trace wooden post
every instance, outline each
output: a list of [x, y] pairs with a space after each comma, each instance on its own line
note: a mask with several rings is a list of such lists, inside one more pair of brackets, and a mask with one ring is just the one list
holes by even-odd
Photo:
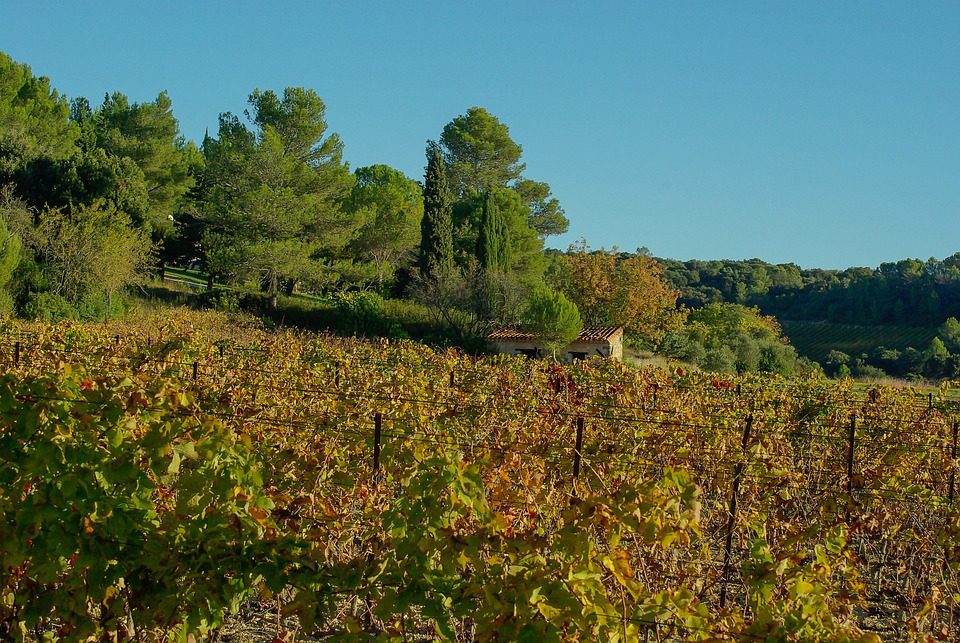
[[581, 461], [581, 452], [583, 441], [584, 420], [583, 417], [578, 417], [576, 421], [576, 438], [574, 456], [573, 476], [574, 480], [578, 479], [580, 471]]
[[741, 387], [741, 383], [737, 383], [736, 388], [736, 396], [739, 397], [741, 396], [741, 391], [742, 391]]
[[335, 388], [339, 389], [340, 385], [340, 372], [339, 365], [335, 363], [334, 366], [334, 382]]
[[381, 446], [382, 424], [382, 416], [380, 412], [374, 414], [374, 441], [373, 464], [373, 479], [375, 484], [379, 482], [380, 474], [380, 454]]
[[20, 361], [21, 349], [21, 342], [16, 340], [14, 348], [14, 361], [15, 365], [19, 365]]
[[856, 413], [852, 413], [850, 417], [850, 422], [848, 432], [847, 474], [847, 489], [849, 501], [847, 509], [845, 513], [845, 522], [849, 525], [850, 519], [849, 505], [853, 500], [853, 487], [854, 465], [855, 443], [856, 417]]
[[958, 422], [955, 420], [952, 425], [951, 471], [949, 485], [949, 501], [951, 505], [953, 504], [955, 495], [956, 460], [957, 456], [958, 430]]
[[931, 392], [929, 393], [928, 394], [928, 408], [931, 409], [933, 408], [933, 393]]
[[[720, 609], [725, 607], [730, 564], [731, 560], [732, 542], [738, 510], [738, 495], [745, 465], [745, 460], [735, 466], [731, 496], [729, 505], [727, 531], [725, 541], [725, 550], [722, 574], [720, 600]], [[742, 440], [742, 452], [746, 455], [753, 423], [753, 416], [749, 414], [746, 418]]]
[[152, 347], [152, 336], [148, 334], [148, 338], [147, 342], [148, 348]]
[[219, 357], [222, 361], [222, 359], [224, 355], [224, 348], [223, 344], [219, 344], [218, 347], [218, 351]]
[[653, 394], [652, 399], [653, 403], [653, 407], [656, 408], [658, 400], [658, 391], [659, 385], [656, 381], [653, 384]]
[[198, 377], [199, 368], [198, 367], [198, 362], [195, 361], [193, 364], [193, 371], [192, 376], [194, 381], [197, 381]]
[[451, 369], [449, 376], [449, 384], [450, 388], [454, 388], [455, 386], [455, 371]]

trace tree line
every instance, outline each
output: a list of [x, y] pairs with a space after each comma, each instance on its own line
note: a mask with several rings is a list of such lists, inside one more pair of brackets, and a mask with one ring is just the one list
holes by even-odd
[[658, 263], [647, 257], [620, 258], [614, 252], [590, 251], [585, 242], [561, 256], [544, 252], [544, 239], [568, 230], [567, 215], [547, 183], [527, 177], [521, 146], [511, 138], [508, 126], [481, 106], [452, 118], [426, 146], [425, 173], [422, 183], [383, 163], [352, 170], [344, 159], [344, 141], [328, 127], [325, 102], [312, 89], [252, 90], [243, 114], [221, 113], [217, 129], [197, 144], [182, 136], [169, 96], [163, 91], [153, 101], [133, 102], [121, 92], [109, 93], [98, 106], [81, 97], [69, 101], [26, 65], [0, 55], [0, 310], [34, 317], [99, 319], [119, 313], [129, 288], [162, 274], [169, 265], [194, 267], [206, 273], [210, 290], [222, 284], [258, 297], [265, 308], [276, 308], [285, 296], [351, 293], [361, 300], [407, 299], [429, 309], [455, 342], [464, 343], [501, 324], [532, 328], [546, 345], [563, 346], [586, 324], [624, 324], [633, 343], [651, 347], [683, 323], [684, 312], [676, 306], [679, 292], [666, 285]]
[[884, 263], [875, 268], [854, 267], [842, 270], [802, 269], [794, 264], [772, 264], [756, 259], [742, 261], [726, 260], [711, 261], [658, 259], [670, 284], [681, 291], [680, 303], [696, 309], [711, 303], [727, 302], [757, 307], [766, 314], [789, 320], [816, 321], [862, 325], [903, 325], [936, 327], [950, 317], [960, 317], [960, 252], [943, 259], [908, 259]]
[[[823, 359], [822, 366], [829, 375], [880, 378], [888, 376], [911, 379], [955, 379], [960, 376], [960, 346], [956, 321], [960, 314], [960, 252], [943, 259], [908, 259], [883, 263], [875, 268], [854, 267], [842, 270], [803, 269], [793, 264], [771, 264], [755, 259], [743, 261], [682, 261], [659, 259], [667, 281], [681, 292], [680, 303], [694, 309], [733, 304], [755, 307], [766, 315], [782, 319], [868, 326], [910, 326], [937, 329], [930, 343], [917, 346], [890, 346], [888, 342], [882, 342], [868, 351], [849, 354], [838, 346]], [[683, 354], [701, 354], [696, 346], [690, 349], [682, 342], [674, 342], [669, 347]], [[709, 364], [717, 363], [716, 359], [706, 359]]]

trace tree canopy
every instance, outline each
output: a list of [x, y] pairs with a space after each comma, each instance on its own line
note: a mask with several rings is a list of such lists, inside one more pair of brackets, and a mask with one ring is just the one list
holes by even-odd
[[528, 303], [527, 318], [527, 326], [541, 344], [553, 353], [555, 358], [557, 351], [568, 345], [577, 338], [583, 326], [580, 314], [576, 305], [560, 293], [547, 288], [538, 288], [531, 296]]
[[331, 260], [349, 243], [357, 226], [355, 220], [342, 211], [341, 203], [351, 190], [353, 179], [342, 159], [342, 143], [336, 134], [326, 135], [325, 104], [312, 90], [286, 88], [282, 98], [271, 91], [253, 90], [246, 115], [252, 130], [230, 113], [221, 114], [218, 138], [205, 141], [204, 150], [208, 166], [204, 199], [207, 233], [204, 242], [208, 265], [221, 275], [259, 280], [274, 307], [282, 282], [328, 282], [336, 279]]
[[419, 185], [401, 172], [386, 165], [380, 164], [359, 168], [354, 172], [355, 182], [345, 207], [362, 223], [355, 238], [349, 247], [360, 256], [373, 262], [378, 286], [382, 289], [397, 268], [407, 265], [413, 257], [413, 253], [420, 243], [420, 231], [424, 208], [423, 194]]
[[469, 200], [478, 195], [504, 188], [516, 191], [520, 198], [528, 225], [542, 237], [566, 232], [569, 223], [559, 202], [551, 193], [549, 185], [522, 177], [526, 165], [521, 161], [522, 147], [510, 137], [508, 126], [482, 107], [471, 107], [466, 113], [456, 117], [443, 128], [439, 142], [447, 172], [451, 192], [457, 200]]
[[421, 229], [421, 241], [419, 257], [419, 267], [423, 276], [427, 277], [448, 272], [453, 269], [453, 233], [451, 217], [451, 196], [448, 185], [446, 169], [439, 149], [434, 145], [428, 145], [423, 195], [424, 199], [424, 210]]
[[668, 332], [679, 329], [683, 324], [686, 312], [677, 307], [678, 291], [672, 288], [664, 281], [661, 270], [656, 261], [644, 255], [631, 255], [621, 258], [617, 253], [603, 250], [591, 252], [584, 241], [571, 247], [569, 252], [563, 256], [552, 278], [559, 290], [575, 303], [588, 323], [622, 325], [631, 340], [646, 346], [655, 346]]

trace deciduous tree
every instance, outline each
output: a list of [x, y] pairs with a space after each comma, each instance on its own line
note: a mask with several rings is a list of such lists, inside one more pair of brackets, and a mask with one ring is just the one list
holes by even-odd
[[622, 259], [617, 253], [603, 250], [590, 252], [584, 241], [571, 247], [560, 264], [559, 274], [553, 275], [557, 287], [576, 304], [587, 323], [622, 325], [632, 340], [647, 345], [654, 345], [662, 339], [666, 333], [682, 327], [685, 312], [675, 306], [680, 292], [668, 286], [656, 261], [649, 257], [635, 254]]

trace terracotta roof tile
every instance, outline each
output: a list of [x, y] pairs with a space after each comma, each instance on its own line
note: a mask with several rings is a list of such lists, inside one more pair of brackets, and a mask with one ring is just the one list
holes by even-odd
[[[585, 326], [581, 331], [575, 342], [580, 343], [594, 343], [614, 340], [618, 335], [622, 335], [623, 329], [618, 326]], [[533, 341], [534, 335], [531, 333], [510, 328], [503, 328], [490, 333], [486, 338], [491, 341], [528, 342]]]

